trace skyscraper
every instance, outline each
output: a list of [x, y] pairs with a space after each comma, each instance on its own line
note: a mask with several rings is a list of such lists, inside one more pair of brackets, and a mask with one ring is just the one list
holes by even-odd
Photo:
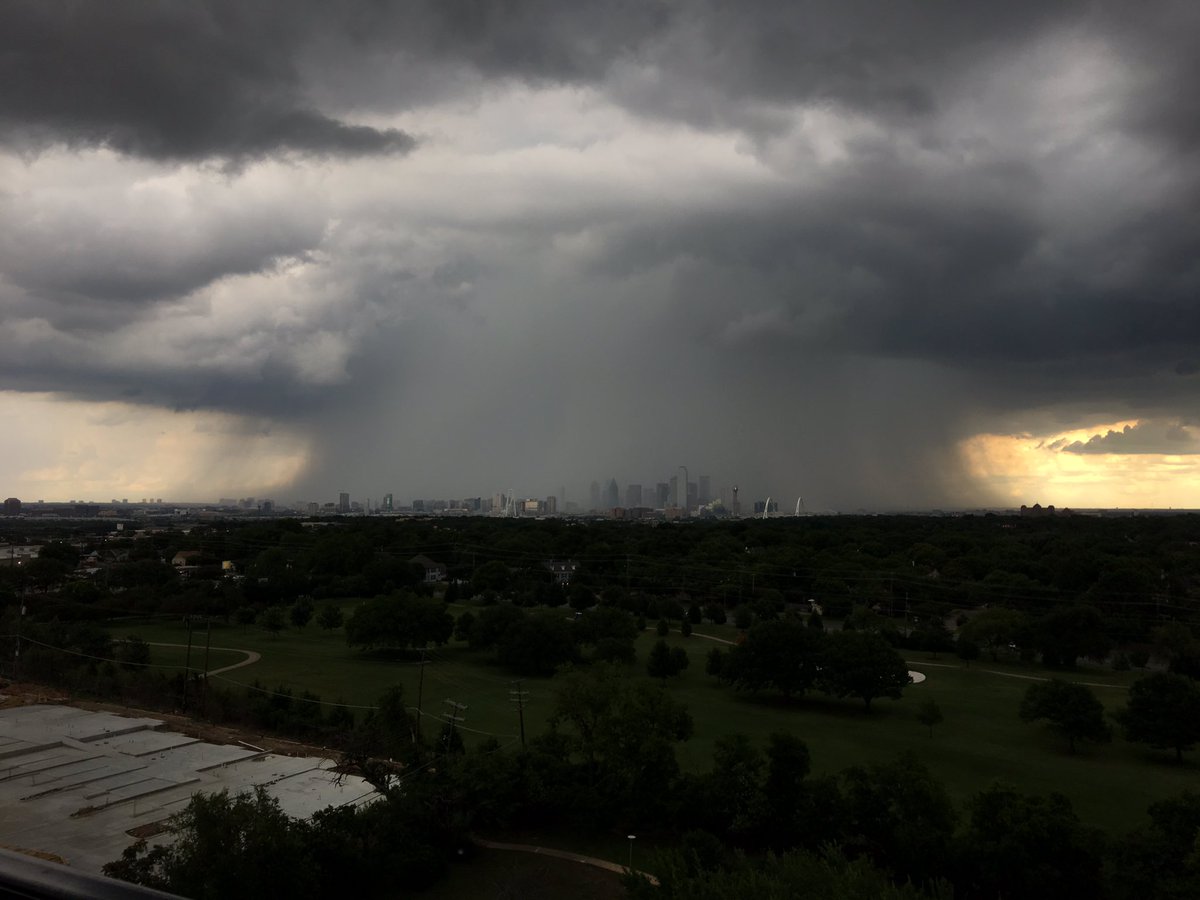
[[707, 504], [712, 501], [711, 482], [710, 475], [698, 475], [698, 502], [702, 505]]
[[655, 507], [661, 509], [666, 507], [669, 501], [670, 493], [670, 487], [668, 483], [662, 482], [657, 482], [655, 488], [654, 503]]
[[590, 498], [591, 508], [593, 511], [601, 508], [601, 497], [600, 486], [598, 482], [594, 480], [590, 486]]
[[393, 493], [387, 493], [384, 495], [382, 509], [386, 512], [393, 512]]
[[339, 493], [338, 510], [341, 513], [348, 513], [351, 509], [349, 493], [344, 492]]
[[614, 508], [620, 505], [620, 492], [615, 478], [611, 478], [608, 483], [605, 494], [605, 501], [606, 505], [609, 509]]
[[625, 507], [630, 508], [642, 507], [643, 503], [643, 492], [642, 485], [638, 484], [630, 484], [626, 486], [625, 497]]

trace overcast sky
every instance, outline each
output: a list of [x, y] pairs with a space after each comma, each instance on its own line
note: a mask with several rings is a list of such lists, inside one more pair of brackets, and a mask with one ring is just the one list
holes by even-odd
[[258, 496], [292, 499], [455, 497], [504, 492], [585, 500], [591, 480], [654, 483], [684, 465], [751, 500], [769, 495], [818, 510], [1035, 503], [1200, 506], [1200, 5], [1193, 2], [707, 2], [703, 0], [339, 2], [7, 2], [0, 6], [0, 456], [6, 492], [27, 499]]

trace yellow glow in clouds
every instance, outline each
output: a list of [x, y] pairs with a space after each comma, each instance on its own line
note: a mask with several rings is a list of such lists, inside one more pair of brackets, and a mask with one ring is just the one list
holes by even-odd
[[[1065, 448], [1077, 441], [1083, 444], [1105, 434], [1139, 428], [1137, 420], [1048, 435], [977, 434], [959, 445], [969, 474], [981, 485], [1016, 506], [1021, 504], [1081, 508], [1200, 508], [1200, 455], [1190, 452], [1176, 454], [1152, 452], [1123, 453], [1117, 452], [1091, 453], [1070, 452]], [[1175, 426], [1176, 430], [1200, 439], [1200, 434], [1188, 426]], [[1179, 449], [1195, 449], [1190, 440]]]
[[29, 501], [159, 497], [172, 500], [214, 500], [218, 497], [267, 492], [289, 485], [308, 463], [308, 440], [266, 421], [207, 411], [178, 412], [115, 402], [98, 403], [57, 399], [54, 395], [0, 392], [0, 421], [6, 423], [0, 450], [0, 492]]

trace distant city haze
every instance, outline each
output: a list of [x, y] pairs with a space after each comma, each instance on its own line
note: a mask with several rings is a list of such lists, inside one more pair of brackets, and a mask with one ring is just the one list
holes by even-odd
[[589, 503], [591, 482], [646, 494], [673, 477], [708, 475], [712, 498], [739, 484], [745, 512], [770, 495], [788, 512], [801, 495], [811, 511], [1003, 507], [1200, 507], [1200, 137], [1193, 85], [1200, 82], [1200, 4], [957, 4], [715, 3], [476, 4], [468, 21], [457, 3], [284, 3], [158, 6], [119, 2], [3, 5], [0, 30], [21, 51], [0, 55], [0, 490], [23, 500], [256, 497], [318, 501], [515, 496]]

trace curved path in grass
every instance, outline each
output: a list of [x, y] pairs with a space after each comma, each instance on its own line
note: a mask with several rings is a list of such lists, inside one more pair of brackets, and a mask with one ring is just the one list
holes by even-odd
[[[549, 856], [592, 866], [623, 875], [629, 871], [628, 867], [603, 859], [566, 851], [532, 845], [491, 841], [472, 835], [471, 840], [477, 845], [488, 849], [525, 852]], [[656, 877], [646, 872], [636, 871], [656, 887], [659, 883]]]
[[[213, 676], [253, 664], [261, 660], [261, 652], [240, 648], [213, 647], [209, 649], [220, 651], [242, 653], [246, 655], [246, 659], [234, 664], [218, 668], [204, 673], [206, 677]], [[185, 648], [188, 644], [157, 642], [146, 642], [151, 646]], [[192, 648], [197, 649], [194, 643]]]
[[[907, 664], [953, 669], [964, 671], [977, 671], [1000, 676], [1032, 681], [1051, 681], [1052, 677], [1030, 675], [979, 668], [973, 669], [959, 665], [926, 661], [916, 661], [906, 660]], [[1091, 687], [1128, 689], [1127, 685], [1122, 684], [1073, 681], [1069, 683]]]

